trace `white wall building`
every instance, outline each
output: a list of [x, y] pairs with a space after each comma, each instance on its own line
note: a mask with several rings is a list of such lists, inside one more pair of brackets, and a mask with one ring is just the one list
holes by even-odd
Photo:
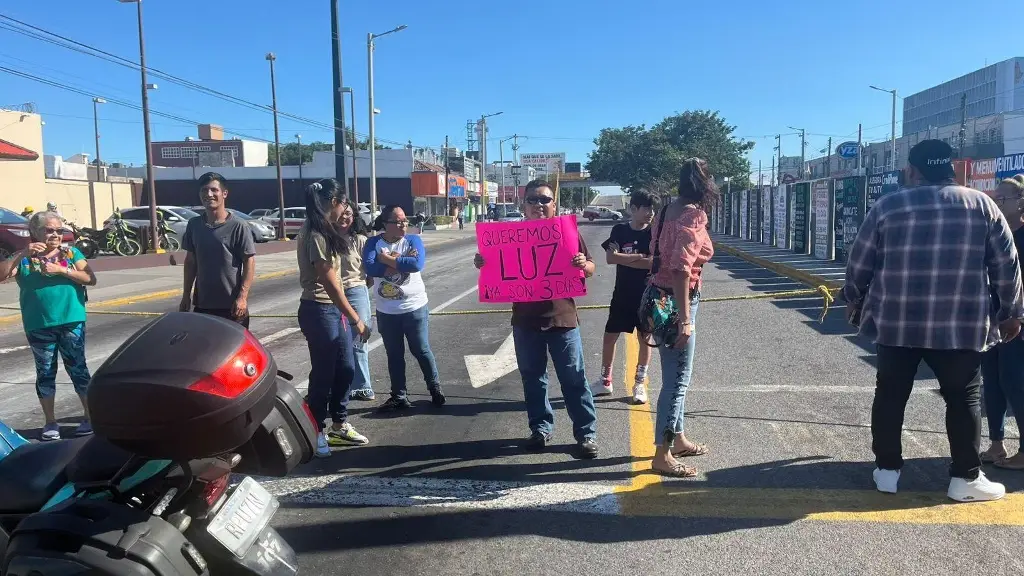
[[971, 119], [1017, 111], [1024, 111], [1024, 57], [1015, 57], [983, 68], [906, 97], [903, 106], [903, 135], [925, 132], [932, 128], [960, 123], [962, 115], [962, 96], [966, 95], [966, 118]]

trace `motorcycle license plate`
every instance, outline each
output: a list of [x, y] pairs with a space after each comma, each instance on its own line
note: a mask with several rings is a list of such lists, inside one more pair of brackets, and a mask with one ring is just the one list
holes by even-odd
[[216, 516], [207, 526], [208, 533], [238, 558], [242, 559], [275, 514], [279, 506], [278, 500], [257, 482], [247, 476], [234, 490]]

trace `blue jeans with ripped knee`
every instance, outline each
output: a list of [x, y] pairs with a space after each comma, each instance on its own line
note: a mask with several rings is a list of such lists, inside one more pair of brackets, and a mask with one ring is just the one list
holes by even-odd
[[697, 329], [696, 322], [698, 303], [700, 298], [699, 293], [694, 293], [690, 301], [691, 334], [685, 347], [681, 350], [670, 346], [659, 347], [662, 375], [662, 385], [657, 403], [655, 438], [655, 445], [671, 442], [673, 438], [684, 431], [684, 410], [686, 393], [691, 381]]

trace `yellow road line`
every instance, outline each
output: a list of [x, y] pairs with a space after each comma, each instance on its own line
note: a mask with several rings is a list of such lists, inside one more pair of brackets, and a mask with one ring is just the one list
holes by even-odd
[[[110, 308], [131, 305], [144, 302], [181, 296], [183, 290], [179, 288], [140, 294], [110, 299], [88, 304], [87, 310]], [[292, 268], [255, 275], [255, 280], [264, 280], [277, 278], [296, 273], [298, 268]], [[0, 317], [0, 325], [4, 325], [19, 322], [21, 318], [19, 313]]]
[[[650, 405], [631, 405], [629, 413], [629, 433], [633, 475], [629, 484], [616, 488], [621, 514], [631, 516], [749, 519], [803, 520], [915, 524], [1024, 526], [1024, 494], [1013, 492], [1000, 501], [980, 503], [954, 503], [942, 492], [902, 492], [896, 495], [880, 493], [874, 490], [848, 489], [714, 487], [701, 480], [686, 480], [663, 483], [662, 477], [650, 472], [655, 436], [653, 417], [657, 398], [650, 394]], [[634, 335], [627, 335], [626, 339], [623, 384], [628, 391], [636, 368], [639, 346]], [[864, 463], [864, 476], [870, 478], [871, 464]]]

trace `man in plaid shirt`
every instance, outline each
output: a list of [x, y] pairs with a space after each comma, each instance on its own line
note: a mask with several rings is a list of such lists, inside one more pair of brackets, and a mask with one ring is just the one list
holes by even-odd
[[925, 140], [912, 147], [904, 174], [908, 187], [880, 199], [868, 213], [849, 252], [843, 296], [847, 304], [847, 318], [877, 344], [877, 380], [871, 420], [872, 448], [877, 460], [873, 477], [879, 491], [895, 494], [903, 461], [901, 439], [905, 410], [921, 360], [933, 370], [946, 403], [946, 424], [952, 459], [948, 497], [958, 501], [997, 500], [1005, 495], [1005, 486], [988, 480], [980, 468], [980, 372], [982, 352], [995, 344], [1018, 336], [1024, 311], [1021, 272], [1011, 230], [996, 204], [984, 193], [955, 184], [950, 145], [938, 140]]

